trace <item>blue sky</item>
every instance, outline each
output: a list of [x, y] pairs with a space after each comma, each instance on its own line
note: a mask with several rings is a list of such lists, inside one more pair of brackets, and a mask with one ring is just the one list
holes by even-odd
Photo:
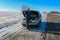
[[60, 0], [0, 0], [0, 11], [15, 11], [19, 12], [21, 9], [22, 5], [28, 5], [31, 9], [32, 10], [37, 10], [41, 12], [45, 12], [46, 10], [46, 12], [53, 11], [60, 11]]

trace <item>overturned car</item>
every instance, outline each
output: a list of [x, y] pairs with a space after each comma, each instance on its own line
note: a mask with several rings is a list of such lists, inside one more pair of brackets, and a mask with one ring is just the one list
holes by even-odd
[[[31, 17], [29, 21], [29, 25], [31, 26], [34, 25], [32, 26], [36, 25], [39, 26], [39, 25], [41, 22], [41, 15], [38, 11], [30, 10], [30, 13]], [[23, 14], [24, 18], [22, 22], [22, 25], [25, 26], [27, 25], [26, 20], [26, 18], [23, 10]]]

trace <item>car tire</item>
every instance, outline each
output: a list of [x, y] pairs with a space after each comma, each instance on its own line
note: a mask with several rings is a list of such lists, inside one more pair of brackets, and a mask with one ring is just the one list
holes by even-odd
[[25, 26], [27, 25], [23, 22], [22, 25]]

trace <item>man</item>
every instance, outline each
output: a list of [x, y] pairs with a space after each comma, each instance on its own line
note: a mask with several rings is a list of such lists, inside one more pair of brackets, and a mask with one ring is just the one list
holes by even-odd
[[28, 30], [30, 26], [29, 27], [30, 15], [30, 9], [28, 8], [24, 11], [24, 15], [26, 19], [26, 24]]
[[45, 39], [47, 27], [47, 13], [45, 11], [43, 14], [42, 12], [42, 17], [40, 26], [41, 38]]

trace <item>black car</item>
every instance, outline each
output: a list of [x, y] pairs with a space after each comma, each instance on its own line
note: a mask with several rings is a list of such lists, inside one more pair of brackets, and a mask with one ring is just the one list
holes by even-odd
[[[29, 25], [32, 25], [30, 26], [35, 25], [39, 25], [39, 24], [41, 21], [41, 15], [38, 11], [30, 10], [30, 13], [31, 17], [29, 21]], [[24, 18], [22, 24], [22, 25], [26, 26], [27, 22], [26, 24], [26, 20], [25, 15], [23, 10], [23, 14]]]

